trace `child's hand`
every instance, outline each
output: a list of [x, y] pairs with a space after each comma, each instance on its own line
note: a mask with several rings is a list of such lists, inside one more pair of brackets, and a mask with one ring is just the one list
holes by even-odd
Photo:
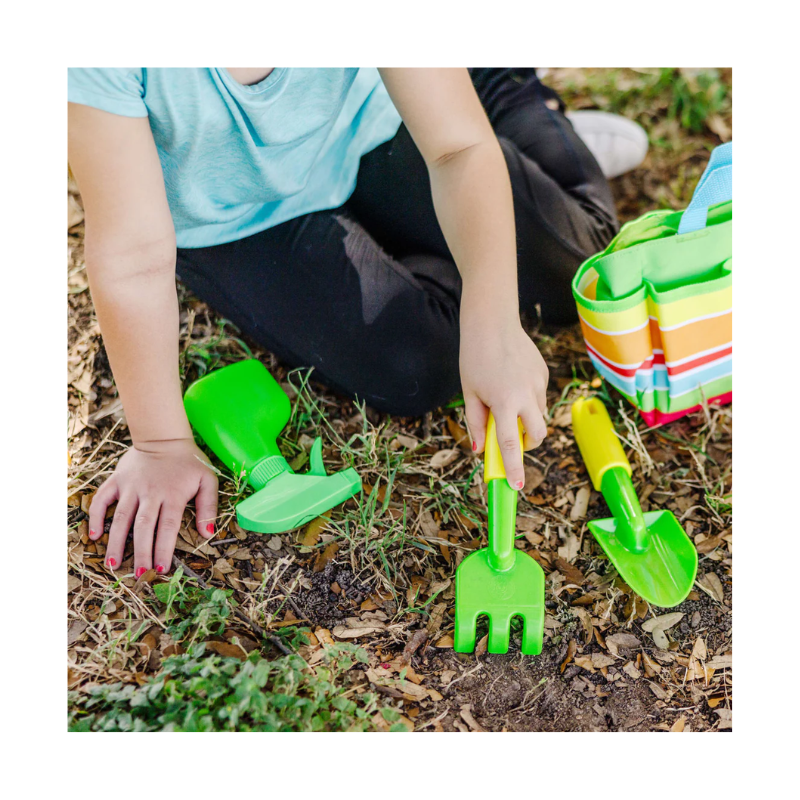
[[524, 486], [524, 467], [520, 456], [517, 417], [521, 418], [525, 429], [524, 450], [532, 449], [540, 444], [547, 432], [544, 416], [546, 409], [546, 389], [548, 382], [548, 369], [540, 353], [517, 319], [502, 326], [474, 315], [465, 314], [462, 306], [460, 368], [467, 420], [475, 452], [484, 451], [488, 411], [492, 411], [495, 419], [498, 439], [509, 484], [517, 491]]
[[100, 487], [91, 504], [89, 522], [91, 539], [96, 540], [103, 535], [105, 514], [109, 505], [118, 501], [111, 525], [105, 563], [112, 570], [121, 564], [127, 536], [132, 524], [134, 532], [134, 564], [136, 577], [153, 567], [161, 574], [169, 571], [184, 509], [191, 498], [195, 498], [197, 532], [206, 539], [213, 537], [217, 506], [218, 481], [205, 456], [190, 438], [162, 442], [143, 443], [123, 454], [113, 475]]

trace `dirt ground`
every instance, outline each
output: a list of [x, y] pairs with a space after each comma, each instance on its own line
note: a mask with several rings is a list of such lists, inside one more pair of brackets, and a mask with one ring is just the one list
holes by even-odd
[[[732, 728], [732, 406], [706, 409], [662, 428], [648, 429], [633, 410], [596, 378], [577, 327], [550, 331], [529, 320], [529, 328], [550, 369], [548, 438], [526, 458], [526, 486], [519, 507], [517, 546], [534, 557], [547, 573], [545, 645], [540, 657], [520, 656], [517, 634], [507, 656], [487, 654], [484, 624], [475, 654], [457, 654], [452, 650], [454, 571], [465, 555], [485, 543], [486, 496], [478, 465], [465, 441], [463, 408], [453, 404], [421, 419], [395, 419], [357, 406], [281, 364], [181, 288], [181, 368], [185, 386], [208, 371], [252, 355], [261, 359], [292, 396], [295, 412], [280, 444], [293, 468], [303, 471], [313, 437], [322, 435], [328, 471], [355, 465], [365, 486], [362, 495], [297, 531], [270, 537], [244, 532], [235, 521], [234, 507], [243, 490], [229, 474], [222, 476], [218, 535], [208, 543], [192, 534], [192, 509], [187, 510], [177, 552], [178, 561], [208, 585], [231, 589], [241, 614], [223, 635], [208, 637], [220, 653], [236, 638], [243, 649], [270, 651], [261, 634], [281, 635], [298, 626], [310, 632], [298, 651], [312, 666], [328, 642], [353, 641], [367, 651], [367, 662], [350, 668], [344, 680], [355, 696], [371, 690], [398, 711], [407, 728], [419, 731], [714, 731]], [[83, 215], [76, 187], [70, 181], [68, 249], [69, 372], [68, 571], [68, 687], [76, 693], [113, 681], [141, 685], [158, 672], [163, 657], [174, 651], [152, 589], [162, 578], [150, 573], [137, 582], [132, 575], [132, 546], [115, 577], [102, 566], [106, 540], [89, 541], [86, 511], [96, 490], [131, 443], [91, 304], [83, 262]], [[628, 114], [647, 128], [652, 148], [644, 166], [612, 183], [622, 222], [659, 206], [684, 207], [713, 147], [731, 136], [730, 72], [721, 71], [709, 85], [690, 70], [668, 80], [657, 71], [557, 69], [547, 77], [573, 107], [599, 107]], [[572, 434], [569, 409], [575, 398], [599, 392], [610, 396], [616, 429], [623, 435], [644, 509], [672, 509], [699, 550], [698, 579], [688, 599], [674, 610], [651, 607], [622, 581], [586, 528], [586, 520], [610, 515], [601, 495], [592, 490]]]

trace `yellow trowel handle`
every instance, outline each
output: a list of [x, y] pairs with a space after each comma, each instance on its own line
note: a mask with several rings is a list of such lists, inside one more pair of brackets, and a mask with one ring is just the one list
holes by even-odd
[[[492, 480], [498, 478], [506, 478], [502, 455], [497, 437], [496, 426], [494, 418], [490, 411], [488, 418], [486, 433], [486, 438], [484, 456], [484, 480], [487, 484]], [[519, 440], [520, 448], [520, 457], [522, 460], [523, 454], [523, 439], [524, 429], [521, 421], [518, 417]]]
[[594, 487], [596, 491], [601, 491], [602, 478], [606, 471], [615, 467], [622, 467], [627, 474], [631, 476], [631, 467], [619, 440], [614, 431], [613, 425], [604, 404], [597, 397], [577, 399], [572, 406], [572, 418], [573, 432]]

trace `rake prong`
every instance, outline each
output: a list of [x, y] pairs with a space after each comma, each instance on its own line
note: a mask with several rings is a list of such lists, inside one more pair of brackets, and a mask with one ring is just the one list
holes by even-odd
[[521, 652], [525, 655], [539, 655], [542, 649], [542, 641], [540, 620], [535, 619], [535, 615], [529, 614], [519, 614], [523, 622], [523, 630], [521, 644]]
[[459, 607], [457, 602], [456, 607], [454, 637], [454, 652], [469, 653], [474, 651], [476, 642], [476, 638], [477, 612], [472, 612]]
[[508, 652], [510, 636], [510, 616], [506, 615], [495, 615], [489, 614], [489, 621], [488, 652], [495, 654], [504, 654]]

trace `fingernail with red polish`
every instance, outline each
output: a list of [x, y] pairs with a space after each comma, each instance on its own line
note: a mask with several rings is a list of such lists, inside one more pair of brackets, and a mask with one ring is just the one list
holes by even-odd
[[136, 570], [135, 575], [137, 579], [141, 577], [146, 571], [146, 567], [140, 567]]
[[92, 529], [90, 529], [89, 533], [89, 537], [93, 539], [95, 538], [97, 534], [95, 533], [97, 532]]
[[472, 448], [473, 452], [477, 451], [477, 444], [474, 440], [472, 443]]
[[164, 572], [164, 566], [162, 565], [157, 565], [155, 568], [156, 572], [159, 574], [160, 574]]
[[106, 562], [108, 566], [112, 568], [116, 566], [116, 562], [114, 558], [108, 558]]
[[521, 490], [523, 488], [524, 482], [521, 480], [520, 480], [516, 482], [515, 487], [517, 490]]
[[210, 534], [214, 534], [215, 527], [213, 523], [208, 523], [206, 527], [206, 531]]

